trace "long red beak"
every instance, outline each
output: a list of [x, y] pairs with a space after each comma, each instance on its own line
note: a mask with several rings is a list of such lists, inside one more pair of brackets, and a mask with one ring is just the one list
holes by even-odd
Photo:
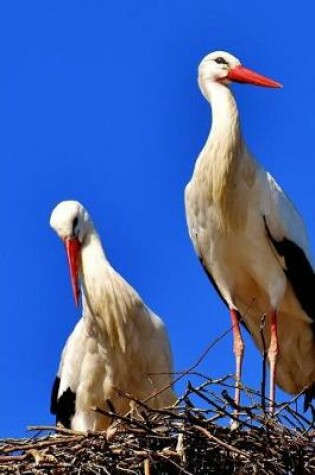
[[282, 86], [281, 84], [273, 80], [259, 74], [249, 69], [243, 67], [240, 65], [235, 67], [228, 72], [227, 78], [232, 81], [242, 83], [251, 84], [259, 86], [274, 88], [281, 88]]
[[70, 272], [71, 282], [75, 302], [76, 308], [78, 305], [80, 294], [79, 275], [80, 257], [81, 245], [80, 241], [76, 238], [69, 238], [64, 240], [65, 244], [68, 260]]

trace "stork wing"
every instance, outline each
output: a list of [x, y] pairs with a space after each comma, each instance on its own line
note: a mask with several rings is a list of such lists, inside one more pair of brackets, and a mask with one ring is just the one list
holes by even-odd
[[275, 241], [280, 242], [284, 240], [288, 240], [298, 246], [305, 255], [305, 257], [310, 261], [309, 242], [305, 226], [302, 218], [293, 204], [272, 176], [267, 172], [262, 169], [259, 177], [260, 182], [262, 214], [265, 218], [266, 224], [271, 235]]
[[56, 415], [56, 422], [60, 422], [66, 427], [70, 428], [71, 423], [71, 419], [75, 412], [75, 402], [77, 386], [78, 386], [80, 378], [80, 373], [84, 356], [85, 348], [84, 340], [86, 338], [83, 326], [85, 321], [81, 318], [76, 325], [73, 331], [67, 341], [62, 353], [61, 359], [57, 375], [54, 382], [51, 395], [51, 413]]
[[280, 259], [281, 264], [286, 275], [291, 285], [296, 297], [306, 314], [315, 322], [315, 303], [314, 299], [315, 285], [315, 276], [309, 254], [309, 248], [307, 235], [303, 220], [294, 206], [270, 174], [265, 172], [261, 176], [261, 210], [265, 224], [266, 233]]
[[[261, 178], [262, 202], [262, 212], [264, 217], [266, 233], [277, 253], [282, 259], [282, 267], [291, 285], [296, 297], [305, 313], [313, 320], [312, 328], [315, 335], [315, 303], [314, 299], [315, 283], [315, 278], [314, 269], [310, 260], [308, 239], [304, 223], [300, 215], [291, 202], [274, 179], [269, 173], [263, 172], [260, 177]], [[308, 409], [311, 401], [315, 396], [315, 390], [313, 385], [305, 391], [304, 411]]]

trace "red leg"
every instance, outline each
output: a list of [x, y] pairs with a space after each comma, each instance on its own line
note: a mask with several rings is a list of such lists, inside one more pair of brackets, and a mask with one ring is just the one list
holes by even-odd
[[271, 314], [271, 322], [270, 333], [271, 335], [270, 340], [270, 344], [268, 352], [268, 357], [270, 365], [270, 401], [271, 399], [270, 408], [270, 413], [272, 414], [274, 413], [275, 393], [276, 366], [277, 362], [278, 350], [278, 345], [277, 322], [277, 311], [272, 309]]
[[240, 382], [241, 378], [242, 364], [244, 352], [244, 343], [241, 335], [239, 323], [239, 316], [238, 312], [234, 309], [230, 309], [230, 314], [232, 323], [233, 333], [233, 341], [234, 339], [233, 350], [235, 355], [236, 367], [236, 372], [235, 377], [236, 383], [234, 400], [237, 405], [241, 404], [240, 403]]

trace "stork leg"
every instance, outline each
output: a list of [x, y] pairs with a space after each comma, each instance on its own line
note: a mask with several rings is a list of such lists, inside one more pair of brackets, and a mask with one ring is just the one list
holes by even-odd
[[[240, 402], [240, 384], [241, 378], [242, 364], [244, 352], [244, 343], [241, 334], [240, 329], [239, 316], [238, 312], [234, 309], [230, 309], [230, 314], [232, 323], [233, 335], [233, 349], [235, 356], [236, 367], [235, 382], [236, 383], [235, 390], [234, 400], [236, 405], [239, 406]], [[239, 411], [236, 409], [234, 413], [235, 416], [238, 416]]]
[[275, 389], [276, 369], [278, 353], [278, 344], [277, 321], [277, 311], [273, 309], [271, 312], [270, 345], [268, 351], [268, 357], [270, 365], [270, 413], [272, 414], [274, 413], [275, 395]]

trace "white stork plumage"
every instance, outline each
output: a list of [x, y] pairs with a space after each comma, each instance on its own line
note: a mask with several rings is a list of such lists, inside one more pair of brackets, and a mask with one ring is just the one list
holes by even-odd
[[[172, 359], [170, 346], [165, 327], [161, 319], [148, 308], [137, 293], [112, 267], [105, 256], [100, 239], [85, 208], [78, 201], [65, 201], [58, 204], [51, 214], [50, 224], [65, 244], [67, 252], [75, 301], [77, 305], [80, 293], [79, 278], [81, 282], [83, 314], [69, 338], [63, 351], [58, 373], [53, 388], [51, 402], [51, 410], [56, 416], [57, 421], [70, 428], [81, 431], [107, 429], [110, 419], [92, 409], [96, 408], [107, 408], [106, 403], [109, 399], [118, 413], [126, 413], [130, 408], [129, 401], [118, 390], [144, 401], [172, 382]], [[177, 398], [170, 387], [148, 400], [149, 406], [157, 408], [173, 405]]]
[[[193, 175], [185, 190], [185, 204], [189, 233], [196, 252], [205, 270], [216, 289], [229, 308], [232, 322], [236, 363], [236, 378], [235, 401], [238, 406], [240, 398], [239, 388], [244, 346], [239, 326], [240, 316], [252, 335], [257, 347], [263, 349], [259, 329], [262, 315], [267, 314], [266, 337], [270, 367], [270, 411], [274, 410], [275, 382], [288, 393], [297, 394], [315, 382], [315, 301], [314, 297], [315, 283], [313, 268], [310, 259], [308, 240], [304, 224], [296, 209], [272, 176], [262, 168], [250, 154], [242, 137], [240, 126], [238, 108], [229, 86], [232, 81], [270, 87], [282, 87], [278, 83], [243, 67], [238, 59], [226, 52], [218, 51], [208, 55], [200, 62], [198, 81], [202, 93], [212, 106], [212, 127], [206, 142], [196, 162]], [[312, 397], [313, 390], [309, 389], [308, 398]]]

